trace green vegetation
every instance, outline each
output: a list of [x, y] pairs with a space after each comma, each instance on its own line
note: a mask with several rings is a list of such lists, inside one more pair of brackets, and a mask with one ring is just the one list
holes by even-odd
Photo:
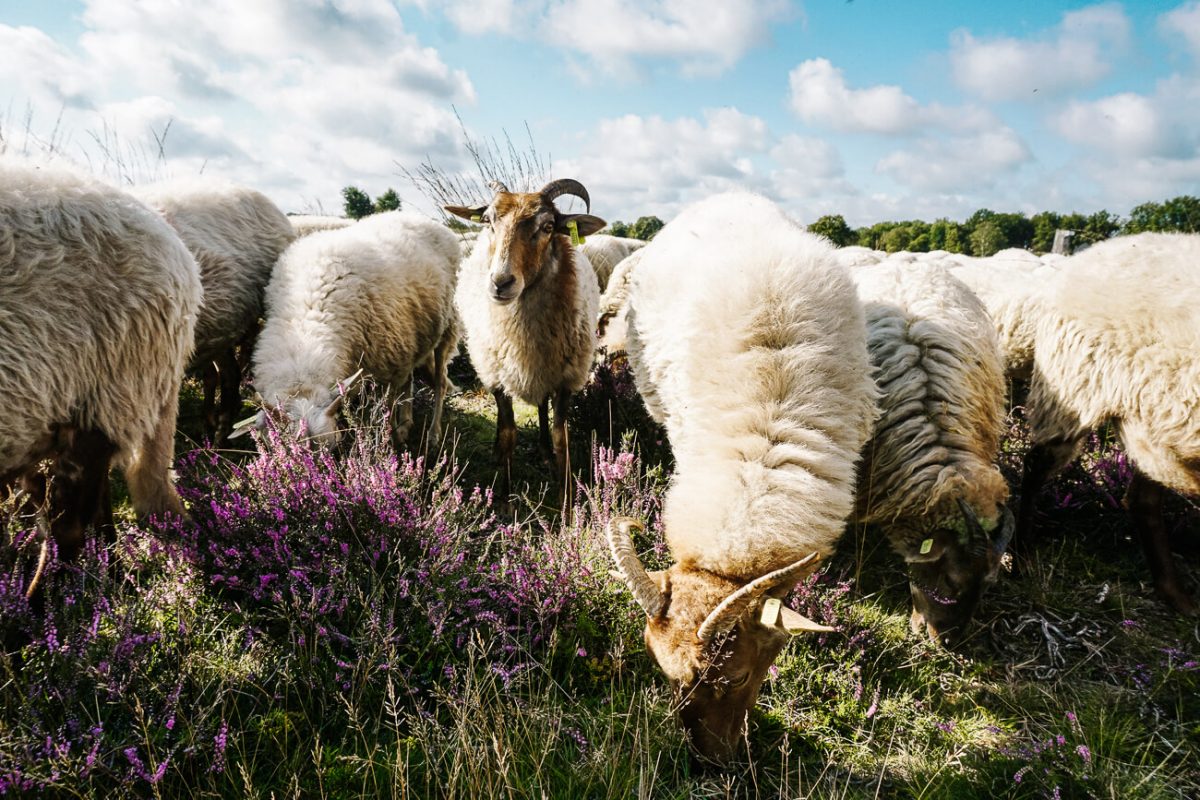
[[369, 195], [364, 191], [355, 186], [351, 185], [343, 188], [342, 193], [344, 204], [344, 214], [348, 218], [357, 220], [375, 213], [379, 213], [387, 211], [400, 210], [402, 203], [394, 189], [389, 188], [372, 202]]

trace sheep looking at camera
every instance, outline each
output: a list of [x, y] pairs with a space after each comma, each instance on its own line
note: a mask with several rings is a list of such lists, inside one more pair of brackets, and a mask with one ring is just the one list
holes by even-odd
[[865, 309], [869, 350], [879, 390], [881, 415], [865, 451], [858, 479], [856, 517], [860, 522], [879, 526], [908, 567], [913, 604], [912, 628], [948, 645], [961, 637], [986, 585], [993, 580], [1014, 525], [1005, 504], [1009, 489], [996, 464], [1004, 418], [1004, 379], [996, 337], [986, 310], [968, 287], [935, 264], [887, 262], [850, 271]]
[[302, 422], [309, 436], [332, 439], [338, 432], [337, 418], [344, 396], [339, 382], [361, 369], [393, 391], [393, 401], [402, 404], [392, 418], [394, 443], [399, 449], [407, 438], [412, 422], [411, 389], [413, 368], [428, 363], [435, 387], [435, 403], [430, 425], [431, 437], [438, 440], [445, 389], [445, 363], [458, 341], [453, 296], [460, 251], [454, 234], [439, 224], [409, 211], [379, 213], [346, 228], [312, 234], [296, 241], [281, 257], [266, 292], [267, 318], [254, 355], [255, 383], [268, 408], [280, 407], [291, 421]]
[[[501, 184], [494, 184], [495, 194], [489, 205], [473, 208], [449, 205], [445, 210], [462, 218], [482, 221], [486, 227], [461, 269], [456, 298], [470, 359], [484, 387], [493, 392], [497, 405], [497, 455], [501, 471], [499, 497], [507, 503], [511, 488], [511, 467], [517, 432], [511, 398], [516, 397], [539, 408], [539, 442], [544, 458], [554, 458], [557, 479], [569, 487], [566, 418], [572, 394], [582, 389], [588, 378], [595, 348], [595, 329], [599, 292], [588, 258], [570, 243], [569, 232], [585, 237], [604, 227], [605, 221], [589, 214], [564, 214], [555, 207], [554, 200], [567, 194], [581, 198], [590, 211], [590, 199], [583, 185], [572, 179], [558, 179], [534, 193], [513, 193]], [[554, 411], [553, 434], [549, 422], [549, 404], [552, 396]]]
[[[159, 216], [126, 193], [59, 167], [0, 157], [0, 375], [0, 489], [22, 483], [38, 502], [49, 501], [52, 533], [64, 559], [78, 553], [87, 525], [112, 523], [107, 501], [108, 466], [114, 461], [123, 468], [135, 510], [140, 516], [184, 512], [170, 477], [180, 382], [191, 348], [203, 291], [196, 262], [177, 235]], [[34, 470], [43, 459], [52, 459], [49, 487], [39, 481]]]
[[826, 629], [777, 604], [836, 547], [852, 508], [855, 466], [876, 414], [862, 309], [853, 284], [824, 239], [806, 232], [767, 199], [741, 192], [714, 196], [682, 212], [641, 252], [630, 290], [628, 350], [638, 389], [655, 420], [665, 424], [677, 465], [664, 505], [663, 526], [675, 563], [666, 571], [648, 574], [637, 557], [630, 533], [642, 523], [629, 518], [614, 520], [608, 531], [613, 558], [647, 617], [646, 638], [649, 650], [683, 703], [679, 716], [695, 747], [704, 758], [722, 762], [732, 755], [767, 671], [792, 632]]

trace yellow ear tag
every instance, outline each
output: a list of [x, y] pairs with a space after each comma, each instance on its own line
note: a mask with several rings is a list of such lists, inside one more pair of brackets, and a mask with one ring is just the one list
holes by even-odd
[[778, 619], [782, 602], [776, 598], [769, 598], [764, 602], [760, 618], [761, 624], [768, 627], [773, 627]]
[[477, 222], [477, 223], [482, 221], [482, 217], [478, 214], [475, 214], [471, 216], [470, 220], [473, 222]]
[[568, 227], [570, 234], [570, 238], [572, 246], [578, 246], [582, 244], [585, 239], [579, 235], [577, 221], [572, 220], [568, 222]]
[[921, 544], [919, 552], [922, 555], [929, 554], [935, 541], [931, 538], [924, 540]]

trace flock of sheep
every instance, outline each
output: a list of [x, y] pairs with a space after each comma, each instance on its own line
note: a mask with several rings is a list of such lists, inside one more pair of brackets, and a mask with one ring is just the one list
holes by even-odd
[[[188, 368], [205, 376], [205, 425], [216, 440], [229, 436], [239, 407], [244, 352], [253, 351], [253, 381], [264, 407], [259, 417], [313, 438], [336, 437], [340, 407], [360, 371], [389, 388], [394, 444], [403, 446], [411, 431], [413, 375], [422, 375], [436, 392], [429, 434], [438, 439], [448, 366], [462, 336], [481, 384], [496, 397], [500, 499], [507, 501], [516, 430], [512, 397], [538, 407], [540, 447], [561, 486], [569, 485], [566, 412], [600, 352], [626, 351], [646, 408], [666, 429], [676, 463], [662, 518], [675, 564], [660, 573], [643, 568], [632, 537], [643, 520], [615, 518], [606, 532], [617, 569], [647, 617], [646, 646], [682, 699], [679, 716], [700, 756], [720, 763], [732, 755], [766, 672], [791, 633], [827, 629], [779, 602], [835, 548], [849, 521], [876, 526], [907, 565], [913, 602], [912, 628], [948, 645], [961, 638], [1011, 539], [1030, 534], [1033, 498], [1042, 483], [1071, 459], [1088, 430], [1113, 422], [1136, 469], [1129, 497], [1158, 591], [1180, 612], [1196, 613], [1171, 558], [1161, 517], [1164, 490], [1200, 493], [1200, 236], [1145, 234], [1107, 241], [1071, 258], [1005, 251], [990, 259], [833, 248], [758, 195], [716, 195], [685, 210], [648, 244], [593, 235], [606, 224], [595, 215], [562, 213], [554, 200], [570, 194], [591, 207], [586, 188], [566, 178], [526, 194], [496, 184], [486, 205], [445, 209], [483, 227], [472, 241], [418, 215], [391, 211], [356, 222], [320, 217], [285, 217], [262, 193], [201, 180], [122, 191], [62, 168], [7, 159], [0, 162], [0, 487], [37, 510], [46, 536], [66, 559], [76, 555], [88, 526], [112, 530], [107, 471], [114, 462], [124, 470], [137, 514], [185, 513], [170, 477], [179, 385]], [[1017, 516], [996, 463], [1010, 379], [1028, 381], [1032, 439]]]

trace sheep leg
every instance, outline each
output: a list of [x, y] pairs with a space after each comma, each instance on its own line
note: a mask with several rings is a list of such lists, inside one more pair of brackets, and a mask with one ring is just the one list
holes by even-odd
[[539, 437], [538, 444], [540, 453], [544, 462], [548, 465], [552, 463], [557, 466], [557, 459], [554, 446], [552, 442], [549, 419], [550, 413], [550, 399], [548, 395], [538, 406], [539, 420]]
[[220, 375], [220, 410], [216, 420], [214, 443], [219, 446], [224, 445], [232, 431], [235, 420], [241, 409], [241, 368], [234, 348], [229, 348], [221, 353], [218, 358], [218, 364]]
[[1141, 536], [1144, 553], [1152, 574], [1156, 590], [1163, 599], [1179, 613], [1194, 617], [1200, 610], [1194, 600], [1182, 587], [1179, 574], [1170, 550], [1168, 533], [1163, 518], [1163, 503], [1166, 490], [1162, 485], [1151, 479], [1135, 467], [1126, 496], [1126, 502], [1134, 523]]
[[211, 441], [215, 441], [218, 429], [218, 420], [216, 408], [216, 395], [219, 379], [218, 367], [211, 361], [205, 361], [202, 371], [203, 394], [202, 405], [202, 415], [205, 437]]
[[69, 561], [75, 559], [83, 546], [85, 529], [90, 525], [97, 526], [109, 541], [114, 537], [110, 503], [107, 489], [110, 464], [117, 448], [101, 431], [73, 431], [68, 447], [53, 463], [49, 484], [52, 534], [61, 559]]
[[1036, 515], [1035, 508], [1037, 498], [1048, 479], [1069, 463], [1075, 452], [1079, 438], [1068, 440], [1058, 439], [1034, 445], [1025, 458], [1020, 494], [1020, 506], [1010, 550], [1016, 553], [1027, 553], [1032, 546]]
[[405, 447], [414, 422], [413, 409], [413, 377], [410, 372], [405, 378], [392, 384], [397, 393], [397, 399], [393, 405], [392, 422], [392, 442], [398, 456]]
[[566, 389], [559, 389], [555, 395], [554, 406], [553, 446], [555, 459], [556, 473], [556, 479], [559, 483], [561, 500], [570, 509], [572, 499], [571, 495], [573, 487], [571, 477], [567, 420], [570, 406], [571, 392]]
[[441, 422], [449, 381], [447, 369], [451, 348], [457, 345], [457, 337], [448, 334], [434, 351], [431, 384], [434, 390], [434, 402], [430, 426], [430, 434], [433, 442], [440, 442], [442, 433]]
[[174, 447], [174, 438], [177, 410], [177, 396], [173, 393], [165, 399], [159, 414], [158, 423], [151, 435], [133, 455], [125, 473], [134, 509], [139, 517], [168, 513], [185, 516], [184, 508], [172, 482], [171, 475]]
[[511, 397], [506, 394], [503, 389], [497, 388], [493, 392], [497, 405], [497, 431], [495, 450], [499, 472], [499, 489], [497, 494], [501, 502], [507, 505], [511, 492], [511, 481], [512, 459], [516, 444], [517, 430]]

